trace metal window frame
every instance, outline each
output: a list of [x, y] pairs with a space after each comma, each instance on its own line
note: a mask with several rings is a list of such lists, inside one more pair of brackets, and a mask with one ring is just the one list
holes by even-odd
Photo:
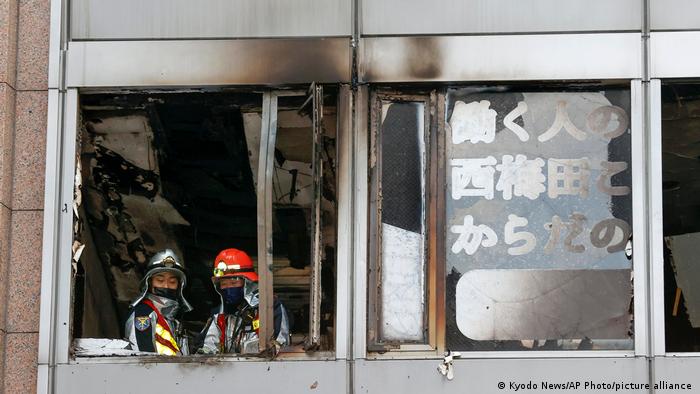
[[[197, 356], [184, 356], [176, 360], [164, 360], [150, 356], [108, 357], [71, 357], [73, 306], [73, 281], [72, 264], [74, 180], [76, 168], [76, 140], [79, 128], [79, 89], [71, 88], [63, 92], [57, 89], [50, 89], [47, 125], [46, 177], [41, 288], [37, 389], [39, 393], [55, 392], [56, 368], [61, 365], [84, 364], [119, 364], [175, 362], [187, 363], [199, 360]], [[306, 96], [306, 91], [286, 90], [265, 90], [263, 94], [263, 107], [267, 109], [261, 123], [261, 146], [271, 147], [271, 154], [264, 158], [261, 150], [260, 164], [274, 158], [274, 146], [276, 130], [276, 98], [283, 96]], [[317, 351], [313, 353], [283, 353], [277, 357], [281, 360], [333, 360], [337, 358], [336, 350], [347, 356], [347, 332], [339, 328], [332, 351]], [[338, 137], [344, 137], [338, 148], [348, 150], [351, 118], [350, 91], [346, 88], [337, 102], [345, 104], [347, 108], [338, 110]], [[344, 290], [338, 289], [336, 319], [344, 315], [350, 304], [348, 297], [349, 273], [338, 269], [338, 284], [347, 282]], [[271, 314], [267, 329], [272, 333], [272, 272], [263, 280], [266, 270], [260, 270], [260, 282], [269, 281], [269, 300], [261, 299], [261, 308], [267, 308]], [[269, 236], [270, 256], [264, 254], [268, 267], [272, 263], [271, 252], [271, 215], [265, 215], [262, 224], [258, 221], [258, 230]], [[273, 166], [260, 166], [258, 176], [258, 189], [271, 177]], [[350, 207], [347, 203], [338, 212], [338, 225], [347, 226], [351, 214]], [[261, 358], [241, 357], [233, 355], [218, 358], [230, 362], [259, 362]], [[258, 194], [271, 209], [271, 188], [267, 187], [267, 193]], [[339, 245], [338, 256], [349, 253], [350, 245]], [[268, 243], [259, 241], [259, 247], [267, 248]], [[349, 172], [348, 162], [344, 163], [343, 171]], [[258, 215], [262, 210], [262, 204], [258, 204]], [[265, 329], [265, 323], [261, 321], [261, 330]], [[351, 158], [344, 154], [344, 160]], [[345, 267], [349, 265], [346, 258]]]
[[[648, 318], [650, 322], [649, 355], [654, 356], [662, 356], [666, 353], [665, 344], [664, 267], [663, 246], [663, 196], [661, 192], [662, 188], [662, 160], [661, 81], [657, 79], [651, 79], [648, 84], [647, 92], [649, 104], [646, 109], [647, 115], [647, 123], [646, 128], [648, 144], [647, 158], [646, 162], [649, 166], [647, 176], [649, 224], [648, 244], [649, 248], [649, 275], [650, 279], [649, 288], [645, 288], [649, 293], [649, 313]], [[700, 356], [700, 352], [695, 355]]]
[[46, 181], [44, 211], [44, 228], [42, 250], [41, 295], [40, 302], [40, 319], [37, 392], [54, 392], [55, 366], [68, 363], [71, 337], [72, 291], [72, 261], [73, 216], [75, 156], [78, 115], [78, 94], [76, 89], [70, 89], [65, 92], [49, 90], [49, 108], [46, 156]]
[[[690, 360], [700, 358], [700, 352], [666, 352], [664, 270], [663, 202], [662, 184], [663, 180], [663, 169], [662, 140], [663, 136], [662, 119], [662, 80], [657, 78], [648, 82], [647, 130], [648, 145], [647, 152], [648, 173], [647, 174], [649, 219], [649, 265], [650, 269], [649, 282], [649, 295], [650, 355], [657, 358], [666, 357]], [[664, 66], [669, 60], [663, 60]]]
[[[650, 274], [649, 266], [652, 252], [645, 246], [649, 243], [647, 231], [648, 221], [646, 214], [648, 205], [648, 192], [647, 185], [654, 180], [653, 171], [648, 171], [648, 166], [652, 166], [647, 155], [647, 122], [644, 117], [645, 111], [644, 101], [645, 91], [641, 80], [635, 79], [629, 82], [631, 111], [630, 118], [630, 128], [632, 136], [631, 146], [632, 190], [633, 249], [632, 269], [634, 277], [642, 279], [635, 280], [633, 285], [634, 305], [634, 350], [573, 350], [528, 352], [512, 351], [485, 351], [463, 352], [461, 357], [466, 359], [487, 358], [491, 359], [516, 358], [596, 358], [648, 356], [650, 352], [650, 335], [648, 324], [650, 316], [654, 316], [649, 310], [658, 310], [658, 306], [653, 304], [660, 304], [663, 312], [663, 301], [656, 297], [650, 298], [651, 293], [647, 287], [646, 279], [651, 275], [657, 275], [656, 271]], [[438, 341], [443, 344], [436, 352], [404, 353], [392, 351], [382, 354], [370, 351], [366, 358], [381, 359], [414, 359], [438, 357], [444, 349], [444, 338], [445, 334], [444, 319], [445, 314], [444, 305], [444, 286], [438, 308], [440, 315], [436, 329], [439, 334]], [[441, 91], [438, 97], [437, 112], [442, 114], [444, 120], [445, 103], [445, 92]], [[438, 141], [438, 157], [444, 150], [444, 131]], [[444, 163], [438, 163], [438, 170], [442, 180], [445, 175]], [[659, 326], [663, 327], [663, 321], [659, 322], [654, 321], [653, 331], [658, 335]], [[369, 342], [369, 324], [372, 317], [368, 312], [368, 326], [365, 331]], [[377, 128], [372, 123], [370, 138], [374, 136]], [[373, 299], [369, 297], [366, 302], [368, 308], [372, 308]], [[444, 206], [438, 212], [438, 221], [444, 210]], [[377, 144], [373, 141], [367, 141], [370, 147]], [[372, 236], [368, 240], [370, 245], [376, 238]], [[370, 231], [375, 227], [371, 222], [368, 227]], [[375, 99], [370, 97], [369, 104], [374, 103]], [[653, 341], [654, 346], [658, 348], [658, 341]], [[661, 292], [663, 292], [663, 280], [661, 280]], [[368, 289], [374, 289], [370, 281]], [[375, 152], [371, 152], [370, 157], [374, 158]], [[375, 255], [369, 247], [371, 257]], [[654, 266], [654, 270], [658, 271], [659, 267]], [[438, 125], [445, 122], [438, 120]], [[660, 111], [658, 122], [660, 126]], [[443, 187], [438, 187], [444, 193]], [[371, 271], [366, 267], [366, 273]], [[372, 190], [371, 184], [368, 193]], [[658, 153], [660, 158], [660, 146]]]
[[259, 345], [261, 349], [268, 349], [268, 338], [272, 338], [274, 325], [273, 296], [273, 235], [272, 180], [274, 173], [274, 157], [277, 135], [278, 98], [283, 97], [308, 97], [307, 103], [312, 102], [312, 130], [313, 134], [312, 167], [314, 190], [314, 203], [312, 207], [312, 272], [310, 292], [309, 331], [304, 349], [313, 350], [318, 347], [320, 338], [320, 325], [321, 283], [320, 271], [321, 263], [321, 246], [320, 211], [322, 166], [317, 148], [321, 138], [323, 115], [323, 85], [312, 83], [308, 91], [290, 90], [272, 90], [263, 92], [260, 150], [257, 187], [258, 265], [260, 300], [260, 324]]
[[[414, 353], [419, 352], [434, 354], [438, 351], [437, 328], [438, 298], [439, 294], [437, 268], [439, 266], [437, 245], [439, 237], [436, 224], [438, 219], [439, 183], [437, 176], [437, 142], [439, 133], [436, 126], [440, 123], [435, 112], [438, 103], [436, 90], [425, 92], [398, 92], [382, 89], [371, 91], [369, 103], [370, 113], [369, 120], [370, 139], [369, 186], [369, 253], [368, 288], [372, 290], [368, 292], [367, 335], [367, 349], [371, 352], [382, 352], [388, 350]], [[424, 341], [380, 341], [379, 332], [381, 309], [381, 268], [382, 264], [381, 237], [381, 165], [382, 161], [380, 148], [381, 138], [382, 107], [386, 102], [399, 103], [423, 103], [424, 107], [423, 135], [425, 149], [424, 186], [424, 201], [425, 207], [423, 220], [424, 232], [424, 262], [425, 266], [424, 291], [424, 302], [425, 308], [423, 326], [426, 333]]]

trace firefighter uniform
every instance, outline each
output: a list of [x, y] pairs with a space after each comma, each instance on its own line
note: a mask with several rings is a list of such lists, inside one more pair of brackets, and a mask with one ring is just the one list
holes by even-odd
[[[252, 261], [245, 252], [235, 249], [226, 249], [219, 254], [214, 262], [214, 275], [212, 279], [215, 288], [221, 299], [221, 304], [218, 312], [213, 315], [205, 329], [204, 343], [199, 352], [206, 354], [233, 353], [240, 354], [258, 354], [261, 350], [258, 345], [259, 319], [258, 277], [254, 269]], [[275, 300], [274, 307], [274, 335], [273, 339], [276, 349], [289, 344], [289, 321], [286, 310], [280, 301]], [[226, 289], [221, 288], [221, 279], [234, 278], [243, 279], [244, 285], [239, 289], [240, 298], [235, 296], [231, 297]]]
[[[153, 256], [148, 265], [148, 270], [141, 283], [141, 294], [131, 305], [132, 311], [125, 325], [125, 336], [130, 343], [132, 350], [156, 353], [160, 355], [189, 355], [188, 342], [181, 325], [177, 318], [179, 314], [190, 311], [192, 307], [185, 299], [183, 295], [183, 289], [186, 284], [186, 278], [183, 265], [171, 249], [167, 249]], [[169, 272], [178, 278], [178, 288], [171, 291], [167, 289], [154, 288], [151, 284], [152, 277], [163, 272]]]

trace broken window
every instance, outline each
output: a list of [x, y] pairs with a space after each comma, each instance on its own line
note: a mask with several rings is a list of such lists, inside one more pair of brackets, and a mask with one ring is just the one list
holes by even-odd
[[632, 263], [624, 252], [632, 234], [631, 175], [630, 93], [628, 89], [578, 89], [574, 91], [534, 91], [498, 88], [448, 89], [447, 99], [445, 149], [446, 183], [446, 347], [455, 350], [506, 350], [629, 349], [633, 348]]
[[664, 251], [664, 294], [665, 340], [667, 352], [700, 352], [700, 292], [697, 284], [700, 280], [700, 272], [696, 264], [697, 247], [700, 237], [700, 205], [697, 197], [700, 190], [700, 149], [698, 148], [700, 119], [700, 85], [693, 83], [671, 83], [662, 85], [662, 131], [663, 233], [665, 238]]
[[[260, 156], [267, 147], [260, 145], [269, 132], [264, 121], [277, 117], [277, 140], [273, 147], [274, 163], [271, 216], [274, 228], [269, 237], [274, 247], [270, 299], [273, 295], [285, 305], [290, 319], [291, 345], [282, 350], [286, 353], [334, 349], [336, 211], [335, 140], [336, 136], [335, 91], [327, 88], [311, 105], [304, 105], [307, 94], [281, 99], [274, 116], [264, 106], [262, 93], [250, 91], [224, 92], [88, 94], [81, 95], [76, 203], [73, 338], [77, 356], [133, 354], [122, 340], [130, 303], [137, 297], [145, 265], [156, 252], [169, 247], [183, 259], [188, 270], [185, 296], [195, 309], [181, 317], [194, 354], [198, 336], [220, 301], [211, 281], [213, 260], [221, 250], [233, 247], [247, 252], [259, 273], [258, 197]], [[306, 340], [313, 332], [316, 341]]]
[[427, 219], [429, 188], [428, 181], [428, 158], [427, 143], [430, 137], [430, 96], [378, 95], [373, 100], [372, 117], [373, 133], [371, 173], [372, 189], [372, 230], [374, 234], [371, 249], [373, 267], [370, 272], [370, 317], [368, 323], [371, 349], [381, 350], [409, 345], [430, 345], [434, 342], [429, 331], [429, 317], [428, 280], [429, 268]]

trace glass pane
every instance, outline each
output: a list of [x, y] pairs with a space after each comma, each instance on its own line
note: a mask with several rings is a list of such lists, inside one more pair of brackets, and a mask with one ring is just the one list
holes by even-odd
[[632, 263], [624, 251], [631, 237], [630, 100], [629, 90], [616, 89], [568, 92], [518, 91], [485, 88], [450, 90], [448, 94], [446, 146], [447, 187], [446, 194], [447, 317], [446, 346], [454, 350], [600, 349], [629, 349], [633, 348], [632, 281]]
[[387, 102], [382, 105], [382, 122], [380, 130], [381, 150], [381, 249], [382, 253], [380, 297], [380, 341], [424, 341], [425, 287], [424, 239], [425, 235], [425, 182], [424, 103], [391, 103]]
[[664, 265], [666, 351], [671, 352], [700, 351], [700, 291], [696, 285], [700, 280], [700, 273], [697, 262], [697, 246], [700, 241], [700, 204], [698, 198], [700, 191], [700, 150], [698, 142], [700, 142], [700, 119], [697, 114], [700, 107], [700, 84], [670, 84], [662, 86], [662, 142], [663, 154], [662, 158], [663, 178], [663, 230], [665, 238]]

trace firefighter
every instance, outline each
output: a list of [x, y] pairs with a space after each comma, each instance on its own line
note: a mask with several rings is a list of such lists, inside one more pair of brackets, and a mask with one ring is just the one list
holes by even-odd
[[172, 250], [166, 249], [152, 256], [148, 264], [146, 273], [141, 282], [141, 295], [130, 305], [132, 311], [125, 324], [125, 334], [131, 344], [132, 350], [155, 353], [168, 356], [185, 355], [189, 353], [187, 337], [183, 333], [182, 325], [177, 319], [178, 315], [192, 310], [191, 306], [184, 297], [183, 290], [186, 284], [186, 278], [184, 266]]
[[[213, 315], [204, 330], [204, 344], [198, 353], [211, 354], [227, 353], [246, 354], [258, 354], [261, 350], [258, 345], [259, 318], [258, 313], [258, 276], [254, 269], [252, 260], [246, 253], [240, 250], [231, 248], [221, 251], [214, 261], [214, 265], [212, 281], [215, 289], [220, 296], [221, 302], [218, 312]], [[282, 304], [275, 299], [274, 306], [274, 333], [271, 350], [275, 356], [281, 347], [289, 344], [289, 322], [286, 310]]]

